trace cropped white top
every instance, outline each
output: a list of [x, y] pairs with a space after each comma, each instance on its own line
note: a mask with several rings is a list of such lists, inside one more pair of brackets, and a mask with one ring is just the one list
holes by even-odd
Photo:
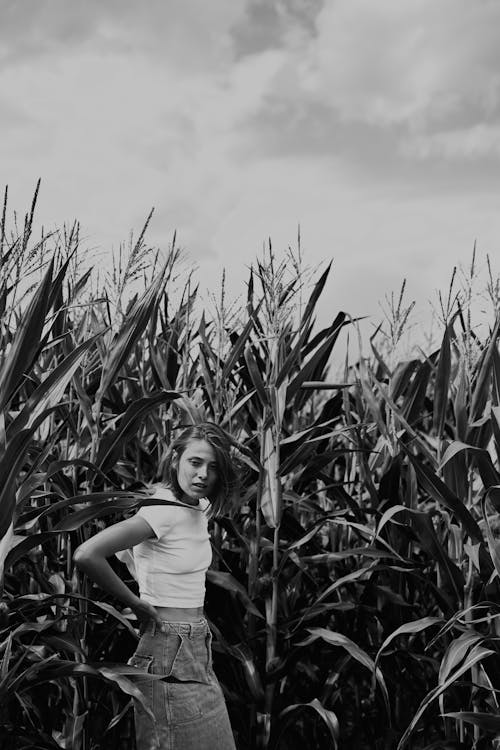
[[[208, 499], [202, 498], [197, 506], [152, 505], [140, 508], [137, 514], [146, 521], [156, 536], [140, 543], [133, 548], [133, 556], [140, 597], [155, 606], [187, 608], [202, 606], [204, 602], [206, 572], [211, 562], [212, 554], [207, 524], [207, 510], [210, 506]], [[164, 488], [159, 488], [154, 496], [164, 499], [178, 502], [172, 492]]]

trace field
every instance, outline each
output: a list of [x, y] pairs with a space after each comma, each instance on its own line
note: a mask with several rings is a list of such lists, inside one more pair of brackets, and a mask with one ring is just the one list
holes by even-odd
[[239, 512], [213, 522], [214, 564], [208, 575], [206, 611], [213, 630], [215, 667], [225, 692], [238, 748], [374, 750], [492, 748], [500, 731], [499, 573], [498, 512], [500, 505], [500, 377], [498, 284], [491, 283], [493, 317], [481, 338], [474, 327], [466, 295], [450, 296], [443, 305], [440, 344], [416, 357], [398, 358], [396, 345], [407, 318], [402, 296], [392, 307], [392, 325], [369, 341], [369, 356], [347, 356], [341, 377], [333, 376], [330, 362], [346, 332], [356, 342], [357, 321], [336, 309], [325, 328], [317, 327], [314, 313], [331, 269], [307, 273], [298, 252], [279, 260], [270, 248], [253, 265], [240, 305], [228, 304], [223, 283], [211, 310], [199, 307], [196, 281], [174, 243], [163, 257], [146, 246], [143, 233], [117, 260], [108, 278], [97, 278], [79, 249], [78, 225], [38, 242], [31, 237], [35, 199], [21, 229], [8, 229], [6, 200], [0, 230], [0, 561], [3, 585], [0, 607], [0, 737], [2, 749], [133, 750], [130, 703], [136, 688], [123, 666], [135, 646], [137, 631], [133, 616], [78, 574], [71, 559], [74, 547], [98, 529], [134, 511], [144, 485], [159, 478], [166, 446], [179, 426], [210, 418], [230, 430], [242, 447], [233, 457], [241, 466], [243, 489]]

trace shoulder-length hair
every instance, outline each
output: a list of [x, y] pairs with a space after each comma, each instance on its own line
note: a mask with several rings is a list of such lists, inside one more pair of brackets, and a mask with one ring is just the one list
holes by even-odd
[[211, 446], [214, 452], [217, 466], [217, 479], [213, 490], [208, 497], [211, 504], [209, 511], [210, 516], [230, 515], [237, 507], [239, 499], [239, 475], [236, 458], [233, 454], [234, 450], [238, 447], [236, 442], [224, 429], [212, 422], [204, 422], [186, 428], [170, 445], [164, 460], [162, 481], [171, 489], [179, 500], [182, 498], [183, 493], [178, 481], [175, 457], [180, 458], [191, 440], [204, 440]]

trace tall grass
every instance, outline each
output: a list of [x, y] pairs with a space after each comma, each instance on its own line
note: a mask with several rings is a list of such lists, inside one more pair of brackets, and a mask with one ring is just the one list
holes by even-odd
[[[0, 614], [0, 734], [4, 748], [133, 748], [129, 701], [137, 694], [131, 670], [123, 666], [138, 636], [133, 614], [78, 575], [72, 563], [72, 549], [88, 535], [134, 510], [142, 486], [160, 475], [166, 447], [179, 425], [214, 418], [239, 438], [244, 487], [239, 514], [213, 522], [214, 563], [207, 581], [207, 612], [214, 634], [215, 666], [225, 690], [238, 748], [490, 748], [500, 731], [498, 704], [498, 575], [497, 512], [500, 501], [500, 365], [497, 318], [483, 339], [476, 334], [462, 298], [451, 298], [439, 347], [421, 356], [400, 361], [374, 336], [369, 355], [346, 360], [344, 376], [333, 381], [330, 365], [342, 331], [353, 326], [351, 316], [335, 311], [324, 329], [316, 326], [315, 308], [329, 278], [330, 266], [308, 279], [299, 252], [279, 261], [270, 247], [251, 267], [244, 304], [237, 308], [228, 303], [223, 285], [212, 311], [199, 309], [193, 276], [181, 268], [175, 242], [163, 259], [144, 244], [144, 232], [120, 259], [103, 287], [80, 261], [78, 228], [34, 242], [31, 238], [34, 203], [20, 232], [8, 232], [6, 207], [0, 229], [0, 352], [0, 559], [4, 575]], [[392, 300], [393, 327], [385, 328], [394, 339], [409, 313], [402, 296]]]

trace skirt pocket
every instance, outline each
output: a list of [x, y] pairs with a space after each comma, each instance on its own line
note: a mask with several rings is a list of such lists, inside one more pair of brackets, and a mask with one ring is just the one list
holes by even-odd
[[136, 721], [139, 735], [153, 731], [161, 738], [167, 727], [187, 723], [200, 718], [202, 714], [200, 703], [200, 689], [206, 686], [199, 684], [206, 680], [206, 670], [193, 661], [188, 639], [176, 634], [170, 633], [163, 643], [157, 645], [156, 656], [135, 653], [127, 663], [145, 674], [134, 677], [134, 681], [138, 689], [143, 693], [147, 707], [154, 717], [154, 731], [151, 722], [151, 716], [146, 713], [138, 700], [134, 701]]
[[[127, 676], [132, 679], [133, 683], [142, 694], [145, 702], [150, 710], [153, 699], [153, 686], [154, 680], [149, 676], [153, 674], [153, 657], [135, 654], [130, 657], [126, 664], [133, 667], [138, 670], [137, 674]], [[140, 700], [134, 698], [134, 702], [140, 704]]]
[[157, 750], [161, 747], [158, 729], [158, 716], [156, 711], [158, 687], [154, 683], [158, 681], [152, 679], [154, 657], [137, 654], [133, 654], [126, 663], [140, 671], [132, 677], [135, 686], [143, 694], [141, 699], [134, 697], [133, 701], [134, 709], [136, 741], [137, 747], [146, 750]]
[[132, 666], [144, 672], [150, 672], [153, 660], [153, 656], [146, 656], [135, 654], [133, 654], [127, 662], [127, 665]]
[[193, 638], [174, 632], [169, 632], [166, 640], [163, 659], [164, 673], [168, 682], [189, 682], [209, 684], [211, 663], [210, 646], [205, 637]]
[[152, 680], [147, 676], [153, 673], [153, 657], [137, 654], [133, 654], [126, 663], [129, 665], [140, 671], [137, 675], [133, 675], [134, 682], [141, 691], [143, 691], [143, 686], [151, 684]]

